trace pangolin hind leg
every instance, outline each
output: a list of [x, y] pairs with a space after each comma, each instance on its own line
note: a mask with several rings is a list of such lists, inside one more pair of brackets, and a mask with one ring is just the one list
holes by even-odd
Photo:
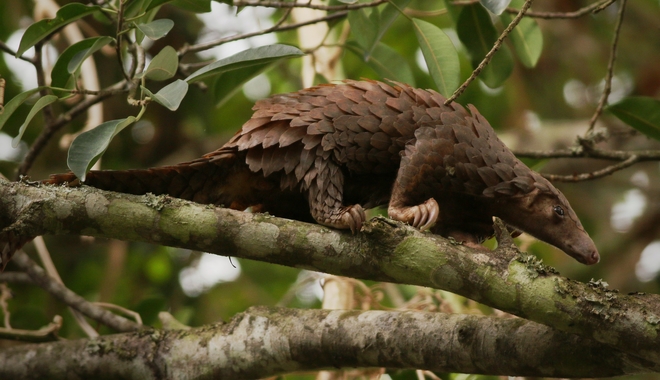
[[[407, 223], [424, 231], [434, 225], [440, 217], [440, 208], [437, 201], [432, 197], [433, 189], [438, 187], [434, 169], [443, 167], [441, 160], [436, 153], [438, 149], [432, 145], [438, 141], [435, 137], [435, 132], [430, 128], [422, 127], [416, 131], [415, 135], [417, 139], [414, 144], [407, 145], [401, 160], [399, 170], [393, 186], [392, 193], [388, 209], [388, 215], [393, 219]], [[430, 136], [420, 136], [426, 133]]]
[[345, 229], [349, 228], [353, 232], [359, 231], [366, 218], [364, 210], [359, 204], [345, 206], [343, 203], [344, 179], [344, 174], [337, 164], [329, 160], [323, 160], [318, 157], [315, 166], [311, 171], [311, 174], [316, 174], [309, 184], [307, 191], [309, 206], [312, 217], [320, 224], [326, 225], [334, 228]]

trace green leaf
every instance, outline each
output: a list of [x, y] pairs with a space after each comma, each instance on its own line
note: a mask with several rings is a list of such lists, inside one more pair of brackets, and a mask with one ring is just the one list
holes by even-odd
[[[74, 89], [79, 70], [84, 60], [103, 47], [115, 39], [107, 36], [90, 38], [80, 41], [70, 46], [60, 55], [51, 72], [51, 86], [59, 88]], [[54, 90], [55, 94], [61, 97], [69, 95], [68, 93]]]
[[[530, 68], [536, 65], [543, 49], [543, 38], [541, 30], [536, 21], [530, 18], [523, 18], [510, 34], [510, 37], [516, 53], [523, 65]], [[503, 23], [507, 26], [514, 18], [508, 14], [502, 14], [500, 17]]]
[[75, 54], [68, 63], [67, 68], [68, 73], [72, 74], [76, 72], [81, 66], [84, 61], [95, 52], [99, 50], [104, 46], [108, 44], [114, 40], [112, 37], [104, 36], [102, 37], [92, 38], [96, 41], [88, 48], [80, 51]]
[[203, 13], [211, 11], [211, 0], [174, 0], [171, 5], [196, 13]]
[[458, 87], [460, 78], [460, 67], [458, 55], [454, 46], [450, 39], [441, 29], [430, 23], [417, 19], [413, 19], [413, 24], [417, 39], [432, 77], [437, 87], [439, 92], [445, 96], [449, 96]]
[[26, 51], [60, 28], [83, 17], [101, 9], [99, 6], [87, 6], [80, 3], [70, 3], [60, 8], [57, 12], [55, 18], [51, 19], [45, 19], [37, 22], [29, 26], [22, 37], [16, 54], [16, 58], [20, 56]]
[[[382, 43], [378, 43], [373, 51], [372, 55], [366, 63], [370, 67], [383, 79], [390, 79], [406, 83], [414, 86], [415, 80], [409, 64], [397, 51]], [[365, 56], [365, 50], [355, 42], [349, 42], [346, 46], [346, 48], [362, 58]]]
[[496, 15], [499, 15], [508, 7], [511, 0], [480, 0], [481, 5], [487, 9], [491, 12]]
[[364, 50], [364, 60], [368, 61], [371, 55], [386, 32], [401, 12], [412, 0], [392, 0], [380, 11], [376, 8], [371, 9], [371, 13], [367, 16], [366, 9], [362, 9], [350, 12], [348, 17], [353, 35]]
[[214, 82], [213, 88], [214, 100], [217, 108], [221, 106], [239, 91], [246, 82], [273, 66], [274, 62], [247, 67], [235, 70], [230, 73], [222, 73]]
[[489, 88], [496, 88], [502, 86], [513, 72], [514, 64], [513, 56], [508, 46], [502, 45], [496, 54], [492, 58], [490, 62], [482, 72], [479, 77]]
[[624, 122], [647, 136], [660, 140], [660, 100], [648, 97], [628, 97], [617, 103], [609, 106], [607, 110]]
[[157, 40], [167, 35], [174, 25], [173, 21], [169, 19], [159, 19], [146, 24], [137, 24], [136, 27], [147, 37], [152, 40]]
[[377, 37], [379, 18], [378, 10], [376, 9], [371, 10], [371, 14], [368, 14], [366, 9], [362, 8], [354, 11], [349, 12], [348, 17], [349, 24], [351, 29], [351, 33], [360, 46], [366, 51], [371, 50], [371, 46], [372, 46]]
[[176, 80], [176, 81], [167, 85], [155, 94], [151, 93], [147, 88], [141, 87], [156, 102], [162, 105], [172, 111], [174, 111], [178, 108], [188, 89], [188, 83], [182, 80]]
[[127, 118], [108, 121], [101, 124], [95, 128], [80, 134], [72, 143], [69, 149], [67, 163], [70, 170], [80, 179], [84, 182], [87, 173], [100, 156], [104, 153], [113, 137], [123, 129], [137, 120], [134, 116], [130, 116]]
[[151, 61], [145, 73], [145, 77], [157, 81], [161, 81], [169, 79], [175, 75], [178, 67], [178, 56], [176, 50], [170, 46], [165, 46]]
[[[478, 4], [475, 4], [464, 7], [459, 16], [456, 29], [460, 40], [464, 44], [470, 55], [473, 68], [476, 68], [490, 50], [498, 38], [498, 35], [487, 11]], [[490, 87], [499, 87], [509, 76], [513, 69], [513, 59], [509, 50], [504, 44], [500, 49], [493, 57], [486, 68], [482, 73], [480, 77], [484, 83]]]
[[21, 126], [17, 135], [12, 141], [12, 147], [15, 148], [17, 147], [27, 127], [30, 122], [38, 112], [46, 106], [52, 103], [58, 99], [58, 97], [54, 95], [46, 95], [38, 100], [34, 105], [28, 114], [25, 121]]
[[25, 102], [30, 96], [39, 91], [45, 87], [39, 87], [21, 93], [17, 95], [8, 102], [0, 113], [0, 131], [4, 125], [10, 117], [16, 110], [19, 106]]
[[280, 59], [301, 56], [305, 54], [297, 48], [292, 46], [279, 44], [274, 44], [245, 50], [227, 58], [212, 63], [196, 71], [185, 79], [189, 83], [191, 83], [209, 78], [225, 72], [231, 71], [247, 67], [261, 65], [274, 62]]
[[157, 7], [170, 2], [173, 0], [152, 0], [146, 8], [145, 11], [147, 12]]

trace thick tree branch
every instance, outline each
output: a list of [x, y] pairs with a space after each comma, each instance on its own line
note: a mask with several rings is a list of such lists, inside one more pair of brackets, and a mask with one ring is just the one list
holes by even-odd
[[657, 371], [660, 367], [575, 335], [560, 332], [530, 321], [470, 315], [423, 312], [301, 310], [277, 308], [253, 307], [235, 317], [228, 323], [183, 330], [156, 331], [105, 336], [98, 338], [15, 347], [0, 352], [0, 377], [28, 379], [65, 379], [73, 373], [82, 378], [120, 378], [161, 379], [189, 378], [254, 379], [287, 372], [335, 367], [367, 367], [416, 368], [444, 372], [483, 373], [502, 375], [566, 377], [598, 377]]
[[[43, 234], [76, 234], [152, 243], [186, 248], [364, 279], [428, 286], [453, 292], [505, 311], [558, 329], [594, 339], [656, 363], [660, 362], [660, 296], [647, 294], [621, 295], [604, 287], [600, 282], [584, 284], [560, 277], [553, 269], [542, 265], [534, 258], [511, 248], [501, 248], [495, 251], [474, 250], [439, 237], [380, 218], [366, 224], [362, 232], [354, 235], [319, 226], [258, 214], [251, 214], [213, 207], [161, 196], [136, 196], [102, 191], [87, 187], [77, 189], [49, 186], [33, 186], [1, 180], [0, 185], [0, 225], [0, 236], [9, 233], [33, 236]], [[7, 223], [20, 219], [21, 223]]]

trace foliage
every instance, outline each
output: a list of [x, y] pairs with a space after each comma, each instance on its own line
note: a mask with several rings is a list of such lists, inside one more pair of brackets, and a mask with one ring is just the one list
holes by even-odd
[[[269, 83], [272, 93], [295, 91], [303, 86], [299, 71], [304, 57], [328, 47], [340, 47], [338, 66], [345, 77], [395, 80], [435, 89], [448, 97], [479, 66], [517, 14], [506, 8], [520, 9], [525, 1], [484, 0], [467, 4], [420, 0], [393, 0], [372, 6], [366, 1], [333, 1], [320, 3], [328, 8], [318, 17], [330, 26], [326, 41], [312, 48], [301, 48], [297, 28], [282, 28], [292, 23], [288, 8], [277, 9], [266, 19], [272, 27], [219, 37], [200, 21], [201, 14], [220, 7], [218, 23], [240, 20], [254, 9], [251, 2], [235, 1], [237, 9], [207, 0], [138, 0], [98, 2], [98, 6], [72, 2], [61, 6], [56, 13], [32, 22], [14, 47], [2, 46], [8, 54], [0, 57], [0, 77], [6, 80], [0, 130], [13, 138], [13, 147], [31, 146], [32, 154], [15, 161], [0, 162], [0, 169], [8, 178], [17, 174], [40, 178], [69, 169], [81, 178], [103, 155], [105, 168], [139, 168], [188, 160], [219, 147], [250, 115], [251, 100], [243, 90], [246, 83]], [[660, 145], [644, 136], [660, 139], [658, 67], [658, 44], [647, 34], [657, 23], [660, 10], [655, 2], [630, 2], [621, 34], [614, 76], [615, 87], [599, 130], [585, 127], [597, 107], [607, 73], [618, 2], [592, 16], [564, 20], [523, 17], [477, 78], [456, 101], [475, 104], [513, 148], [547, 150], [572, 145], [577, 135], [596, 144], [603, 135], [609, 136], [602, 149], [657, 150]], [[199, 273], [198, 264], [208, 261], [202, 253], [135, 243], [120, 245], [101, 241], [81, 242], [76, 237], [53, 237], [46, 240], [58, 270], [68, 287], [87, 299], [114, 303], [139, 312], [145, 323], [159, 326], [158, 311], [169, 310], [183, 324], [200, 325], [228, 318], [252, 305], [283, 305], [293, 307], [320, 307], [316, 274], [245, 260], [220, 259], [208, 264], [241, 274], [235, 279], [200, 285], [196, 294], [181, 289], [187, 273]], [[658, 280], [642, 283], [634, 276], [634, 266], [643, 249], [657, 239], [658, 211], [651, 206], [624, 230], [612, 225], [614, 204], [632, 191], [642, 193], [648, 206], [657, 205], [659, 174], [656, 166], [641, 164], [632, 171], [619, 171], [607, 180], [562, 187], [602, 252], [603, 262], [596, 268], [580, 267], [550, 247], [523, 237], [520, 244], [573, 279], [603, 278], [622, 291], [660, 292]], [[472, 301], [440, 292], [379, 284], [357, 285], [357, 304], [364, 308], [410, 307], [419, 309], [496, 313]], [[59, 335], [73, 339], [84, 335], [63, 306], [30, 285], [12, 285], [16, 300], [9, 302], [12, 326], [36, 330], [50, 321], [55, 313], [65, 316]], [[56, 51], [49, 77], [44, 70], [36, 88], [25, 88], [7, 65], [21, 57], [34, 65], [33, 50], [41, 60], [52, 50]], [[19, 32], [19, 20], [34, 13], [32, 1], [7, 0], [0, 24], [0, 42]], [[552, 161], [544, 169], [568, 176], [603, 169], [590, 161], [565, 163]], [[103, 105], [103, 120], [89, 127], [82, 116], [90, 108], [76, 109], [83, 101], [97, 97]], [[85, 64], [96, 64], [100, 88], [84, 88]], [[76, 42], [64, 37], [65, 25], [81, 27], [84, 37]], [[577, 5], [534, 4], [540, 8], [559, 12]], [[394, 380], [416, 378], [413, 372], [389, 373]], [[341, 79], [317, 71], [317, 83]], [[645, 186], [630, 180], [633, 174], [646, 178]], [[534, 120], [541, 120], [542, 128], [533, 129]], [[57, 150], [57, 137], [67, 150]], [[586, 144], [573, 147], [582, 153]], [[567, 129], [559, 123], [568, 119]]]

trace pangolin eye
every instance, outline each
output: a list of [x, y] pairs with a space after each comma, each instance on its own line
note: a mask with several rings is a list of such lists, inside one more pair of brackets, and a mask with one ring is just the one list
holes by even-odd
[[553, 211], [558, 215], [560, 216], [564, 216], [564, 211], [562, 207], [557, 205], [553, 207]]

